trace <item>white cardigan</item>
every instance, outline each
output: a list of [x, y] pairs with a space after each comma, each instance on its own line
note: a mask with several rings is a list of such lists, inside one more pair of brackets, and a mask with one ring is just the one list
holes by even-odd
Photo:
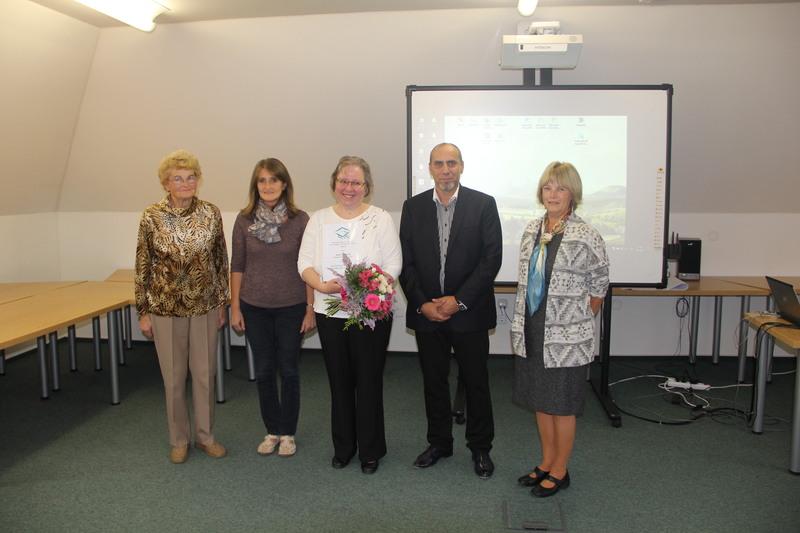
[[[604, 298], [608, 287], [608, 260], [604, 241], [598, 232], [573, 213], [569, 219], [556, 255], [549, 284], [545, 315], [544, 346], [544, 367], [549, 368], [581, 366], [590, 363], [594, 356], [595, 323], [590, 304], [590, 297]], [[511, 330], [512, 351], [520, 357], [526, 357], [524, 325], [525, 321], [527, 287], [531, 253], [544, 217], [531, 221], [524, 231], [521, 242], [517, 292]]]
[[[390, 214], [381, 208], [370, 206], [364, 213], [353, 219], [344, 219], [338, 216], [332, 207], [321, 209], [312, 214], [304, 232], [298, 256], [298, 270], [301, 275], [309, 267], [329, 279], [330, 273], [323, 273], [323, 227], [327, 224], [361, 222], [365, 229], [358, 244], [358, 258], [352, 259], [369, 263], [375, 263], [396, 280], [402, 268], [402, 253], [398, 233]], [[325, 294], [315, 290], [314, 297], [314, 311], [325, 315], [326, 308], [325, 299], [331, 297], [339, 297], [338, 293], [334, 295]], [[344, 311], [333, 315], [337, 318], [346, 318]]]

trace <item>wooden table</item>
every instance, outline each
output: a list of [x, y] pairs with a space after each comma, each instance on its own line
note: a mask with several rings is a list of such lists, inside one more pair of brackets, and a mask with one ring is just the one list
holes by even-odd
[[[614, 288], [613, 296], [658, 296], [691, 297], [691, 303], [689, 360], [693, 363], [696, 359], [699, 319], [700, 297], [714, 297], [714, 317], [712, 355], [713, 363], [718, 363], [720, 352], [720, 341], [722, 306], [722, 298], [735, 296], [742, 298], [742, 313], [749, 311], [750, 300], [751, 296], [767, 296], [770, 290], [734, 282], [725, 277], [703, 277], [699, 280], [686, 282], [689, 288], [683, 290], [673, 289], [658, 289]], [[746, 352], [746, 331], [744, 341], [740, 333], [740, 348], [739, 352], [740, 366], [743, 370], [744, 359]], [[744, 378], [740, 375], [740, 382]]]
[[[132, 348], [132, 312], [131, 305], [128, 305], [124, 308], [123, 319], [122, 338], [126, 345], [127, 350]], [[118, 269], [111, 274], [105, 281], [107, 282], [124, 283], [128, 283], [133, 287], [135, 273], [135, 269]], [[135, 304], [135, 300], [131, 303]]]
[[[722, 301], [723, 297], [737, 296], [742, 298], [742, 311], [749, 310], [749, 300], [751, 296], [767, 295], [768, 291], [759, 288], [731, 282], [724, 278], [706, 276], [697, 281], [687, 282], [687, 289], [666, 289], [613, 287], [611, 294], [606, 296], [603, 311], [603, 328], [611, 331], [611, 314], [606, 315], [606, 307], [610, 308], [613, 296], [658, 297], [666, 296], [673, 297], [691, 297], [691, 303], [689, 359], [693, 364], [696, 360], [700, 303], [700, 297], [715, 297], [712, 357], [715, 363], [719, 361]], [[621, 417], [609, 390], [609, 382], [611, 355], [610, 350], [610, 339], [606, 336], [601, 338], [600, 356], [597, 365], [600, 369], [598, 381], [591, 375], [591, 384], [613, 426], [618, 428], [621, 424]], [[743, 378], [746, 355], [746, 343], [742, 343], [740, 338], [739, 354], [740, 382]]]
[[[771, 315], [756, 313], [747, 313], [744, 318], [757, 331], [764, 331], [780, 345], [797, 356], [798, 370], [800, 370], [800, 330], [784, 320]], [[796, 371], [792, 426], [790, 465], [789, 470], [795, 474], [800, 474], [800, 371]], [[755, 416], [752, 430], [755, 434], [763, 432], [764, 408], [768, 367], [768, 357], [762, 352], [757, 365]], [[772, 323], [777, 325], [769, 327]]]
[[[0, 283], [0, 305], [8, 303], [39, 294], [46, 292], [81, 283], [83, 281], [67, 281], [63, 282], [31, 282], [9, 283]], [[5, 349], [0, 349], [0, 376], [5, 375]]]
[[132, 269], [118, 269], [111, 274], [105, 281], [110, 282], [120, 282], [133, 283], [134, 281], [135, 271]]
[[[224, 377], [223, 370], [228, 371], [232, 369], [231, 360], [230, 314], [227, 309], [228, 315], [227, 324], [221, 329], [220, 340], [220, 346], [218, 350], [218, 371], [216, 377], [216, 399], [218, 403], [224, 403]], [[135, 269], [117, 269], [105, 280], [108, 282], [125, 283], [134, 284]], [[132, 314], [131, 305], [125, 307], [122, 332], [128, 349], [132, 348]], [[250, 381], [255, 381], [255, 376], [253, 356], [248, 343], [246, 349]]]
[[106, 314], [108, 319], [112, 397], [112, 404], [119, 404], [118, 371], [117, 367], [121, 346], [119, 337], [120, 309], [134, 301], [132, 284], [101, 282], [85, 282], [52, 290], [0, 305], [0, 350], [35, 338], [37, 342], [42, 398], [49, 398], [45, 348], [46, 336], [50, 336], [50, 355], [53, 390], [60, 389], [59, 378], [57, 344], [57, 331], [67, 326], [70, 340], [70, 366], [75, 369], [74, 324], [91, 318], [96, 332], [96, 358], [99, 347], [99, 315]]
[[10, 283], [0, 283], [0, 305], [39, 294], [81, 283], [84, 281], [65, 281], [63, 282], [32, 282]]

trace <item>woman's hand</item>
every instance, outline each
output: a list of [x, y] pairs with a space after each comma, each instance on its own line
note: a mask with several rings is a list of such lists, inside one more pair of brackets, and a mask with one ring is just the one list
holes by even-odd
[[232, 305], [231, 310], [231, 325], [234, 330], [238, 333], [243, 333], [245, 330], [245, 324], [243, 316], [239, 308], [234, 308]]
[[319, 291], [326, 294], [339, 294], [342, 288], [340, 284], [335, 281], [326, 281], [320, 283], [320, 287]]
[[149, 314], [144, 314], [139, 320], [139, 326], [142, 333], [145, 337], [152, 340], [153, 336], [152, 323]]
[[300, 333], [306, 333], [312, 331], [316, 326], [315, 312], [312, 305], [307, 305], [305, 314], [303, 320], [301, 324]]

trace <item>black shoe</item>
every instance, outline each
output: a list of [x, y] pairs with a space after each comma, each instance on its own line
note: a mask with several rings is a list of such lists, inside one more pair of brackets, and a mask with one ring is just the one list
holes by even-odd
[[550, 473], [542, 470], [537, 466], [532, 473], [534, 475], [526, 474], [518, 478], [518, 485], [525, 487], [532, 487], [537, 485], [541, 483]]
[[374, 474], [377, 470], [379, 466], [379, 462], [376, 458], [375, 460], [362, 461], [361, 466], [362, 473], [367, 474]]
[[568, 488], [570, 484], [570, 479], [568, 471], [562, 479], [558, 479], [548, 474], [544, 479], [554, 483], [554, 486], [549, 488], [544, 487], [540, 484], [533, 487], [531, 491], [531, 495], [538, 497], [548, 497], [556, 494], [559, 490]]
[[452, 412], [452, 415], [455, 423], [459, 425], [463, 425], [466, 422], [465, 413], [463, 410], [457, 410]]
[[477, 451], [473, 452], [474, 472], [482, 479], [487, 479], [492, 476], [495, 468], [488, 451]]
[[452, 456], [452, 451], [448, 451], [442, 450], [433, 446], [429, 446], [424, 452], [417, 457], [413, 465], [418, 468], [427, 468], [437, 463], [440, 458]]
[[338, 456], [333, 456], [331, 463], [331, 466], [335, 469], [342, 469], [346, 467], [349, 463], [350, 462], [350, 458], [343, 460], [337, 457]]

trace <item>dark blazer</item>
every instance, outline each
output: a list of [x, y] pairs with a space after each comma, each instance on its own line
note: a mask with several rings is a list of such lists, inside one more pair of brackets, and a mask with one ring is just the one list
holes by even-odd
[[493, 285], [502, 262], [502, 234], [495, 198], [460, 185], [451, 229], [445, 268], [444, 294], [439, 287], [440, 257], [437, 215], [432, 188], [404, 201], [400, 227], [400, 235], [403, 257], [403, 267], [400, 277], [400, 282], [408, 301], [406, 323], [411, 330], [432, 331], [440, 327], [439, 323], [430, 321], [416, 310], [423, 304], [439, 296], [452, 295], [467, 306], [467, 310], [457, 312], [447, 323], [452, 331], [475, 331], [493, 329], [496, 325], [496, 314]]

